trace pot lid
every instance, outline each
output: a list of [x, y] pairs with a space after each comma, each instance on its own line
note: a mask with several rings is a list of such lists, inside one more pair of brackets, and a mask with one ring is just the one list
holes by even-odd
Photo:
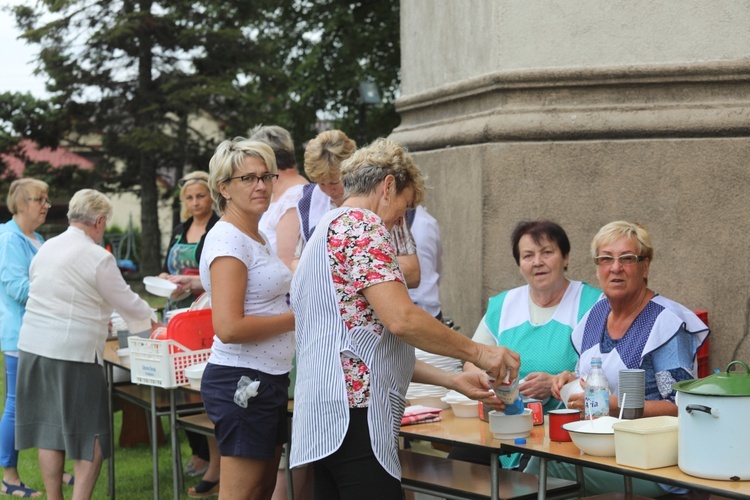
[[[691, 394], [710, 396], [750, 396], [750, 367], [745, 363], [741, 361], [733, 361], [727, 367], [725, 372], [721, 372], [699, 379], [681, 381], [672, 385], [673, 389]], [[730, 371], [735, 364], [744, 367], [744, 371], [740, 370]]]

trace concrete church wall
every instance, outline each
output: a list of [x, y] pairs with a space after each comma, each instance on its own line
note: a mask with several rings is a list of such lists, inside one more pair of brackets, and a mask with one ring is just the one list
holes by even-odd
[[711, 367], [723, 367], [734, 358], [750, 362], [750, 286], [750, 193], [750, 2], [742, 1], [613, 1], [491, 1], [403, 0], [402, 5], [402, 96], [396, 104], [403, 121], [390, 137], [409, 146], [420, 166], [428, 173], [430, 189], [425, 204], [442, 226], [445, 272], [441, 288], [445, 311], [470, 335], [481, 318], [489, 296], [524, 283], [510, 252], [510, 230], [520, 219], [553, 218], [566, 229], [573, 245], [568, 277], [597, 284], [589, 249], [592, 237], [604, 223], [620, 219], [640, 221], [649, 229], [656, 248], [648, 284], [656, 291], [693, 309], [707, 309], [712, 330]]

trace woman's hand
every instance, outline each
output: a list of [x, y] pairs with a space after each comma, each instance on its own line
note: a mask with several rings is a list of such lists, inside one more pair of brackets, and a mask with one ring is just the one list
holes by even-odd
[[561, 388], [565, 385], [571, 381], [575, 379], [575, 374], [569, 371], [565, 371], [553, 377], [551, 384], [551, 395], [557, 399], [562, 400], [560, 393]]
[[518, 376], [518, 372], [521, 362], [520, 355], [516, 352], [501, 346], [492, 346], [481, 344], [474, 344], [480, 349], [476, 360], [473, 364], [486, 371], [490, 377], [494, 378], [496, 386], [502, 383], [508, 375], [509, 380], [515, 380]]
[[454, 374], [456, 375], [452, 378], [451, 388], [473, 400], [477, 400], [491, 407], [495, 410], [504, 411], [504, 404], [496, 396], [492, 390], [488, 375], [482, 371], [476, 370], [472, 370]]
[[526, 398], [544, 400], [550, 397], [552, 383], [554, 376], [548, 373], [542, 372], [532, 372], [524, 377], [523, 382], [519, 387], [520, 393]]

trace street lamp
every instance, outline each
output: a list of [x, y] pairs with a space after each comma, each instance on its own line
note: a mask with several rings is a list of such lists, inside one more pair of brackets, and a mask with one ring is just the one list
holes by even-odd
[[359, 83], [359, 91], [360, 95], [359, 102], [359, 127], [360, 145], [364, 146], [366, 139], [366, 106], [372, 104], [379, 104], [381, 101], [379, 90], [375, 82], [371, 81], [364, 81]]

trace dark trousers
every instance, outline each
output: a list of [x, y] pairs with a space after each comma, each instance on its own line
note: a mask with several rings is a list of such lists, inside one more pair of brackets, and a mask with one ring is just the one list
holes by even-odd
[[371, 447], [366, 408], [350, 409], [350, 424], [343, 442], [336, 452], [314, 463], [314, 495], [316, 500], [402, 500], [402, 495], [400, 481], [391, 476], [379, 463]]

